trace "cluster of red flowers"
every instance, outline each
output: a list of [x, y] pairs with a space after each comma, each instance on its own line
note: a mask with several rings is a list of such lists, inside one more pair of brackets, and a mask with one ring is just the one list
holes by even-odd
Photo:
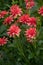
[[26, 24], [29, 26], [35, 26], [36, 28], [36, 18], [35, 17], [31, 17], [27, 14], [25, 14], [21, 16], [18, 21], [19, 22]]
[[24, 0], [26, 5], [26, 9], [31, 9], [35, 4], [34, 0]]
[[[30, 15], [26, 14], [22, 14], [22, 12], [21, 8], [17, 5], [12, 5], [10, 8], [10, 17], [9, 15], [6, 19], [5, 17], [3, 24], [6, 25], [11, 24], [13, 20], [13, 22], [14, 24], [11, 25], [7, 31], [7, 34], [11, 37], [19, 36], [21, 31], [21, 30], [15, 23], [14, 21], [15, 17], [16, 19], [18, 15], [19, 16], [17, 21], [16, 22], [18, 25], [18, 22], [24, 24], [25, 26], [25, 24], [29, 26], [29, 30], [28, 28], [25, 32], [25, 35], [28, 41], [32, 41], [30, 40], [35, 39], [36, 35], [36, 31], [37, 33], [36, 28], [36, 18], [34, 17], [30, 17]], [[30, 1], [26, 0], [25, 0], [26, 6], [27, 10], [28, 9], [34, 6], [34, 4], [35, 4], [33, 0], [28, 0]], [[0, 46], [6, 44], [7, 42], [7, 38], [3, 37], [4, 38], [0, 38]], [[6, 11], [1, 11], [0, 14], [0, 18], [2, 18], [7, 14], [9, 13]], [[38, 11], [38, 13], [42, 15], [43, 17], [43, 5]]]

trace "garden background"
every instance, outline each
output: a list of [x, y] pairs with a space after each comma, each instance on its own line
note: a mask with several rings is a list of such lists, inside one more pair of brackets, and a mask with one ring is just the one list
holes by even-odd
[[[36, 22], [36, 26], [34, 28], [36, 28], [37, 32], [36, 37], [35, 35], [35, 39], [29, 40], [31, 39], [27, 40], [28, 37], [26, 36], [24, 31], [28, 30], [27, 29], [32, 27], [33, 29], [33, 27], [32, 26], [28, 26], [28, 25], [23, 23], [23, 24], [19, 22], [20, 23], [16, 22], [18, 23], [15, 23], [15, 21], [18, 21], [19, 16], [13, 19], [15, 20], [13, 20], [14, 22], [9, 25], [9, 23], [6, 23], [6, 20], [4, 25], [3, 23], [5, 18], [9, 16], [10, 15], [9, 12], [6, 16], [5, 14], [5, 17], [1, 17], [4, 15], [1, 15], [1, 12], [0, 15], [0, 65], [43, 65], [43, 0], [34, 0], [35, 4], [32, 8], [26, 9], [26, 5], [25, 0], [0, 0], [0, 12], [2, 11], [4, 11], [4, 10], [8, 12], [10, 8], [12, 5], [16, 5], [17, 4], [22, 10], [22, 15], [25, 14], [27, 14], [31, 17], [35, 17], [37, 19]], [[13, 23], [17, 24], [18, 27], [19, 25], [19, 27], [22, 31], [21, 30], [19, 37], [18, 35], [13, 37], [10, 37], [9, 34], [8, 36], [6, 32], [10, 27]], [[5, 37], [8, 39], [6, 44], [2, 43], [1, 38], [2, 38]], [[41, 13], [37, 12], [40, 10]], [[39, 9], [42, 7], [42, 10]]]

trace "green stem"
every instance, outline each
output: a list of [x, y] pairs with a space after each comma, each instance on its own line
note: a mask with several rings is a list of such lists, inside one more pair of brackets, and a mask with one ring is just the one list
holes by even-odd
[[14, 4], [14, 0], [12, 0], [12, 4]]
[[28, 64], [30, 64], [29, 60], [27, 59], [24, 53], [22, 44], [21, 43], [20, 41], [19, 43], [20, 39], [16, 39], [17, 43], [17, 47], [19, 51], [21, 56], [24, 57], [25, 62]]

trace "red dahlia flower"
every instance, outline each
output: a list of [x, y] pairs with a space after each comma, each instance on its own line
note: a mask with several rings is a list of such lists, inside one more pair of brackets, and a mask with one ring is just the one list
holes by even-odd
[[32, 8], [35, 4], [34, 0], [25, 0], [26, 8], [27, 9], [28, 9]]
[[0, 18], [2, 18], [7, 14], [9, 13], [6, 11], [1, 11], [0, 14]]
[[3, 24], [7, 24], [5, 25], [10, 24], [11, 24], [12, 20], [13, 22], [13, 18], [14, 17], [10, 16], [6, 18], [5, 19], [3, 23]]
[[34, 17], [30, 17], [28, 22], [27, 23], [28, 25], [36, 27], [36, 18]]
[[25, 34], [27, 39], [27, 40], [31, 41], [32, 38], [33, 40], [36, 36], [36, 28], [29, 28], [31, 29], [27, 29]]
[[27, 14], [25, 14], [21, 16], [18, 21], [19, 22], [26, 24], [30, 26], [36, 26], [36, 18], [34, 17], [29, 17], [29, 15]]
[[14, 36], [12, 37], [16, 36], [14, 35], [19, 36], [20, 32], [21, 31], [19, 27], [14, 24], [12, 25], [11, 26], [8, 30], [7, 34], [11, 37]]
[[27, 14], [25, 14], [20, 17], [18, 22], [25, 23], [26, 24], [29, 20], [29, 15]]
[[22, 12], [20, 7], [17, 5], [12, 5], [10, 8], [10, 12], [15, 18], [19, 15], [20, 16]]
[[8, 38], [2, 37], [4, 38], [0, 38], [0, 46], [2, 46], [6, 44], [8, 40], [6, 39]]
[[43, 6], [39, 8], [41, 9], [38, 10], [38, 13], [42, 15], [43, 17]]

